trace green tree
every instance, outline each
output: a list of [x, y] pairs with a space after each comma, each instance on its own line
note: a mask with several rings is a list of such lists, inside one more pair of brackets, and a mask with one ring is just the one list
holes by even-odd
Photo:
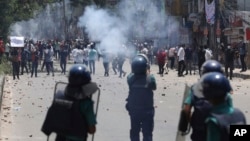
[[45, 8], [46, 4], [58, 1], [63, 1], [61, 0], [0, 0], [0, 36], [4, 38], [4, 39], [8, 39], [7, 38], [11, 24], [15, 23], [15, 22], [23, 20], [27, 20], [33, 17], [34, 15], [34, 11], [44, 8]]
[[[4, 38], [6, 41], [9, 31], [10, 25], [16, 22], [24, 20], [28, 20], [34, 16], [35, 16], [34, 13], [37, 13], [44, 8], [45, 8], [48, 3], [59, 2], [65, 2], [65, 0], [0, 0], [0, 36]], [[105, 7], [106, 3], [106, 0], [70, 0], [72, 6], [76, 6], [75, 7], [80, 5], [84, 7], [85, 7], [94, 3], [95, 4], [99, 7]]]
[[70, 0], [70, 1], [72, 5], [72, 6], [76, 6], [81, 5], [84, 7], [86, 7], [88, 5], [93, 4], [93, 3], [99, 7], [105, 7], [106, 3], [106, 0]]

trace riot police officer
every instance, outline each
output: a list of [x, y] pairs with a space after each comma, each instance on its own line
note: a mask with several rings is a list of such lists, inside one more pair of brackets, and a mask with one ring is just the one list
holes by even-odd
[[[60, 92], [56, 93], [52, 106], [50, 107], [43, 125], [42, 130], [45, 134], [49, 136], [51, 132], [55, 132], [57, 134], [56, 141], [86, 141], [88, 133], [94, 134], [96, 130], [95, 124], [96, 126], [96, 113], [94, 113], [94, 108], [93, 101], [91, 98], [93, 93], [94, 93], [99, 89], [95, 83], [91, 82], [91, 78], [90, 73], [85, 65], [81, 64], [77, 64], [72, 66], [69, 72], [69, 76], [68, 81], [69, 82], [63, 92], [59, 93]], [[63, 100], [65, 102], [59, 102]]]
[[[184, 109], [183, 109], [189, 119], [186, 119], [190, 124], [192, 128], [191, 139], [193, 141], [198, 141], [205, 140], [206, 138], [206, 127], [205, 120], [207, 117], [210, 111], [212, 106], [204, 97], [202, 91], [201, 78], [199, 81], [192, 85], [188, 95], [184, 102]], [[207, 60], [201, 67], [201, 76], [208, 73], [213, 72], [217, 72], [223, 75], [224, 73], [221, 65], [218, 61], [214, 60]], [[232, 99], [230, 95], [230, 94], [227, 95], [227, 99], [228, 105], [232, 105]], [[192, 113], [191, 112], [192, 107], [194, 109]]]
[[209, 115], [207, 119], [206, 118], [207, 130], [207, 134], [206, 141], [229, 141], [229, 137], [230, 125], [235, 124], [246, 124], [246, 120], [244, 115], [240, 110], [235, 108], [231, 105], [228, 104], [227, 100], [227, 96], [228, 94], [232, 89], [229, 81], [223, 74], [215, 72], [205, 74], [201, 79], [202, 84], [204, 97], [212, 104], [212, 107]]
[[129, 94], [127, 99], [126, 109], [128, 110], [130, 117], [131, 124], [130, 135], [130, 140], [133, 141], [139, 141], [140, 139], [139, 133], [142, 131], [143, 137], [143, 141], [152, 141], [153, 135], [154, 119], [154, 115], [155, 111], [154, 108], [153, 97], [154, 95], [153, 90], [156, 90], [156, 82], [155, 77], [151, 74], [149, 74], [149, 63], [148, 59], [145, 55], [141, 54], [139, 54], [133, 58], [131, 65], [132, 69], [132, 73], [130, 73], [127, 77], [127, 81], [129, 88]]

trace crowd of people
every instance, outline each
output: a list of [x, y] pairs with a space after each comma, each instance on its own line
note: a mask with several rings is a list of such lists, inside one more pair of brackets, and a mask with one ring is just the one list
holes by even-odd
[[[96, 75], [96, 61], [102, 59], [104, 74], [105, 78], [110, 76], [110, 64], [115, 75], [121, 78], [126, 76], [126, 72], [123, 69], [123, 65], [127, 58], [130, 60], [131, 70], [127, 77], [127, 83], [129, 87], [129, 93], [127, 98], [125, 107], [129, 114], [131, 123], [130, 138], [131, 141], [140, 141], [140, 132], [143, 132], [143, 141], [152, 141], [153, 137], [154, 119], [155, 113], [153, 101], [153, 94], [157, 87], [155, 76], [150, 73], [150, 65], [158, 65], [159, 69], [158, 74], [162, 76], [169, 73], [169, 69], [177, 71], [177, 76], [181, 77], [188, 75], [196, 74], [196, 70], [201, 78], [190, 88], [188, 96], [185, 100], [183, 109], [186, 122], [189, 122], [192, 129], [191, 138], [193, 140], [219, 141], [223, 138], [228, 141], [228, 132], [226, 132], [230, 124], [238, 123], [242, 124], [246, 124], [246, 120], [244, 114], [233, 106], [231, 95], [232, 88], [228, 79], [232, 79], [235, 61], [238, 55], [241, 62], [242, 72], [247, 70], [245, 59], [247, 53], [245, 44], [241, 41], [236, 48], [229, 45], [223, 49], [225, 70], [220, 62], [213, 60], [213, 53], [209, 48], [202, 46], [196, 48], [182, 44], [175, 47], [154, 47], [152, 43], [146, 42], [133, 41], [130, 47], [125, 45], [121, 45], [118, 52], [113, 52], [107, 48], [99, 48], [96, 42], [88, 42], [80, 40], [61, 41], [57, 40], [39, 41], [35, 42], [31, 40], [27, 40], [24, 47], [11, 47], [9, 42], [6, 43], [0, 42], [0, 46], [1, 58], [6, 55], [7, 60], [11, 62], [13, 71], [13, 79], [20, 79], [19, 75], [26, 73], [33, 77], [38, 77], [38, 66], [41, 65], [41, 71], [46, 68], [47, 75], [54, 74], [54, 59], [60, 62], [61, 73], [65, 75], [68, 60], [73, 60], [74, 64], [69, 71], [69, 82], [65, 90], [63, 100], [67, 100], [68, 102], [81, 104], [71, 110], [76, 113], [78, 120], [87, 120], [84, 124], [85, 128], [78, 127], [85, 132], [82, 134], [69, 134], [65, 131], [54, 131], [58, 132], [56, 140], [60, 141], [65, 140], [87, 140], [87, 133], [94, 134], [95, 132], [96, 117], [93, 111], [93, 102], [90, 96], [99, 88], [91, 82], [91, 75]], [[63, 110], [57, 110], [68, 106], [59, 104], [66, 104], [58, 102], [52, 114], [60, 115]], [[53, 130], [49, 121], [48, 126], [43, 130], [46, 134]], [[93, 88], [93, 93], [86, 95], [85, 88]], [[81, 118], [81, 114], [86, 115], [87, 119]], [[80, 105], [81, 111], [76, 110]], [[227, 119], [226, 123], [221, 120]], [[194, 112], [192, 114], [192, 108], [194, 108]]]
[[[0, 64], [3, 56], [12, 62], [13, 70], [13, 79], [17, 78], [25, 72], [27, 73], [31, 73], [30, 77], [37, 76], [38, 66], [41, 65], [41, 70], [42, 72], [45, 66], [48, 75], [52, 74], [54, 76], [53, 60], [58, 60], [60, 63], [61, 73], [66, 74], [67, 60], [72, 59], [74, 63], [84, 64], [89, 67], [91, 74], [95, 75], [95, 70], [96, 60], [100, 60], [102, 58], [104, 70], [104, 76], [108, 77], [110, 73], [110, 65], [113, 72], [121, 77], [126, 76], [126, 72], [123, 69], [123, 65], [126, 59], [129, 58], [130, 62], [135, 55], [141, 53], [147, 56], [151, 65], [158, 65], [159, 69], [158, 73], [162, 76], [169, 73], [169, 69], [178, 71], [177, 76], [182, 77], [186, 75], [198, 74], [200, 75], [202, 65], [206, 60], [210, 60], [214, 58], [212, 50], [205, 46], [194, 46], [182, 44], [173, 47], [163, 46], [154, 46], [152, 41], [141, 41], [135, 40], [126, 45], [121, 45], [119, 51], [115, 52], [107, 48], [100, 48], [97, 42], [86, 41], [79, 39], [74, 40], [49, 40], [45, 41], [43, 40], [34, 42], [33, 40], [26, 40], [24, 47], [16, 48], [11, 47], [9, 41], [4, 44], [2, 39], [0, 43]], [[234, 67], [241, 67], [241, 73], [247, 70], [246, 62], [245, 61], [247, 53], [246, 45], [241, 38], [241, 41], [236, 45], [221, 46], [222, 56], [219, 61], [224, 65], [225, 71], [225, 75], [232, 80], [233, 74]]]
[[[157, 73], [163, 76], [163, 74], [168, 74], [169, 68], [172, 70], [176, 69], [179, 72], [177, 73], [178, 77], [182, 77], [186, 75], [199, 74], [201, 77], [201, 67], [204, 62], [208, 60], [215, 59], [215, 57], [213, 54], [212, 50], [205, 46], [194, 47], [190, 45], [188, 45], [183, 44], [173, 47], [160, 47], [154, 52], [149, 50], [155, 50], [151, 47], [145, 47], [138, 52], [145, 54], [150, 58], [155, 58], [155, 64], [158, 64], [159, 68], [159, 72]], [[242, 40], [236, 45], [227, 45], [227, 47], [222, 46], [220, 49], [222, 53], [218, 55], [223, 57], [219, 60], [218, 61], [223, 64], [226, 77], [232, 80], [233, 74], [233, 70], [236, 68], [241, 68], [240, 72], [245, 72], [247, 69], [246, 62], [247, 50], [246, 45]]]

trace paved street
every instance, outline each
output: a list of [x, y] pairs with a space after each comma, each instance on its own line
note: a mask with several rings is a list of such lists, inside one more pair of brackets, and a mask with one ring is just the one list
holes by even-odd
[[[67, 77], [59, 72], [56, 72], [54, 77], [48, 76], [43, 72], [38, 74], [38, 78], [30, 78], [30, 75], [25, 74], [20, 77], [20, 80], [13, 80], [11, 76], [6, 76], [1, 111], [1, 117], [0, 140], [5, 141], [45, 141], [46, 137], [40, 130], [48, 108], [51, 104], [55, 82], [62, 81], [67, 81]], [[129, 116], [125, 108], [125, 100], [128, 94], [128, 89], [126, 81], [126, 77], [120, 78], [111, 71], [109, 77], [104, 77], [103, 74], [104, 74], [102, 62], [101, 61], [96, 63], [96, 73], [93, 77], [93, 81], [98, 83], [101, 90], [101, 94], [98, 117], [97, 131], [95, 135], [95, 141], [128, 141], [130, 125]], [[169, 74], [163, 77], [157, 76], [158, 67], [154, 65], [151, 68], [151, 73], [155, 74], [157, 82], [157, 89], [155, 92], [155, 104], [156, 112], [155, 117], [154, 140], [157, 141], [174, 141], [176, 133], [179, 112], [182, 98], [185, 86], [185, 82], [190, 85], [195, 82], [196, 82], [199, 77], [198, 75], [188, 75], [184, 77], [177, 77], [177, 72], [174, 70], [170, 70]], [[245, 114], [249, 123], [250, 119], [250, 113], [249, 109], [250, 105], [249, 101], [250, 99], [249, 86], [250, 79], [244, 80], [240, 78], [234, 78], [231, 82], [234, 89], [233, 99], [235, 107], [240, 108]], [[130, 67], [127, 60], [124, 66], [125, 72], [130, 72]], [[54, 136], [49, 139], [53, 140]]]

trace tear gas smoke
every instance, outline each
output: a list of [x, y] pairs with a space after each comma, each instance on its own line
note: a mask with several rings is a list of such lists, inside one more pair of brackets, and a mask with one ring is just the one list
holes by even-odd
[[63, 7], [62, 3], [56, 3], [48, 5], [45, 10], [37, 12], [35, 18], [27, 21], [21, 21], [12, 25], [10, 35], [13, 36], [24, 36], [35, 40], [48, 39], [52, 39], [56, 38], [61, 39], [65, 39], [64, 22], [66, 21], [68, 33], [71, 32], [75, 35], [72, 31], [74, 26], [83, 27], [88, 34], [89, 38], [94, 41], [99, 41], [101, 47], [111, 49], [116, 52], [122, 44], [126, 44], [131, 39], [137, 39], [141, 40], [148, 39], [158, 41], [157, 46], [164, 46], [178, 43], [179, 39], [178, 27], [178, 23], [175, 18], [165, 13], [164, 4], [163, 0], [120, 0], [116, 8], [111, 10], [97, 8], [94, 6], [89, 6], [85, 8], [84, 14], [80, 17], [78, 21], [72, 17], [76, 16], [75, 11], [78, 8], [70, 8], [69, 0], [65, 0], [66, 4], [66, 19], [64, 19]]
[[[60, 38], [59, 39], [65, 38], [64, 37], [64, 26], [63, 28], [64, 21], [62, 9], [62, 3], [54, 3], [46, 6], [45, 10], [39, 11], [36, 12], [34, 18], [27, 21], [21, 21], [11, 25], [10, 35], [13, 36], [23, 36], [29, 38], [35, 39], [35, 40]], [[65, 1], [68, 2], [68, 0]]]
[[[112, 11], [105, 9], [101, 9], [94, 6], [90, 6], [85, 8], [83, 15], [79, 18], [78, 27], [84, 27], [90, 39], [91, 40], [100, 42], [100, 47], [107, 49], [111, 51], [118, 51], [122, 44], [126, 44], [128, 40], [135, 38], [141, 40], [149, 39], [154, 40], [162, 39], [167, 40], [166, 38], [174, 33], [178, 35], [177, 31], [178, 25], [176, 21], [165, 13], [164, 5], [163, 1], [159, 0], [151, 1], [153, 0], [122, 0], [118, 5], [117, 9]], [[167, 44], [166, 42], [162, 42], [159, 46], [166, 46]]]

